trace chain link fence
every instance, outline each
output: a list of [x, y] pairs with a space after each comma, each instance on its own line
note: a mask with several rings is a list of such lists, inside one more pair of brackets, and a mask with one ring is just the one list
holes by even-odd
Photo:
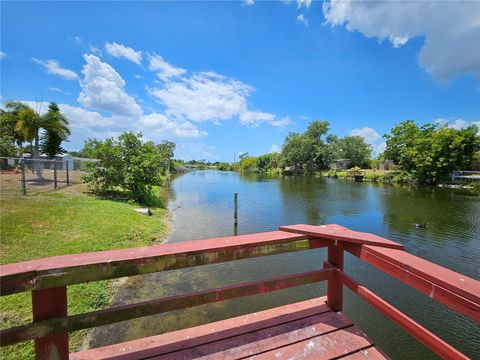
[[90, 159], [73, 158], [71, 157], [66, 158], [46, 159], [12, 158], [0, 157], [0, 194], [33, 194], [54, 191], [73, 184], [81, 183], [84, 172], [82, 170], [82, 164]]

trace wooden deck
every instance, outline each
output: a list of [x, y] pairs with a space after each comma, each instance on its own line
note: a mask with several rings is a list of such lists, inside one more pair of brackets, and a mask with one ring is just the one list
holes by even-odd
[[295, 303], [195, 327], [114, 345], [72, 354], [70, 360], [121, 359], [204, 359], [304, 359], [388, 359], [357, 326], [341, 312], [333, 312], [326, 303], [326, 296], [314, 299]]
[[[282, 227], [277, 231], [153, 246], [149, 247], [60, 256], [12, 264], [0, 265], [0, 297], [28, 291], [32, 296], [32, 322], [0, 330], [0, 346], [8, 346], [27, 341], [34, 341], [36, 359], [46, 360], [89, 359], [188, 359], [198, 358], [319, 359], [343, 358], [356, 359], [386, 359], [385, 355], [343, 313], [343, 286], [348, 288], [442, 358], [451, 359], [468, 359], [468, 357], [359, 283], [344, 270], [344, 255], [345, 251], [457, 312], [467, 318], [480, 323], [480, 282], [410, 254], [399, 244], [372, 234], [353, 231], [335, 224], [316, 226], [301, 224]], [[211, 289], [135, 303], [115, 306], [102, 310], [73, 315], [68, 314], [67, 290], [70, 285], [253, 258], [306, 250], [326, 248], [327, 260], [323, 264], [323, 268], [298, 274], [247, 282]], [[187, 329], [73, 354], [69, 353], [69, 334], [76, 331], [196, 306], [314, 283], [327, 281], [327, 296], [284, 306]]]

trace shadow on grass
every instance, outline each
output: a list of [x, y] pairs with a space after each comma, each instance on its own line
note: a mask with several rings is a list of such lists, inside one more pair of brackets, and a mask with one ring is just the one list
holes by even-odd
[[136, 199], [131, 192], [122, 189], [118, 189], [101, 192], [97, 192], [91, 189], [87, 189], [87, 193], [94, 196], [99, 199], [125, 203], [137, 204], [140, 206], [152, 207], [165, 209], [167, 204], [167, 197], [164, 190], [165, 189], [157, 188], [153, 190], [153, 192], [145, 196], [141, 201]]

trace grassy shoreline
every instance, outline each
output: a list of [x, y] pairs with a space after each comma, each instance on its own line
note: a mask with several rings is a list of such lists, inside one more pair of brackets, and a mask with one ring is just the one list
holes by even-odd
[[[0, 198], [1, 221], [0, 226], [0, 243], [1, 263], [10, 263], [51, 256], [123, 248], [146, 246], [160, 242], [169, 234], [169, 218], [167, 209], [153, 208], [154, 216], [148, 217], [132, 210], [140, 205], [134, 203], [101, 199], [85, 193], [85, 185], [77, 185], [54, 192], [40, 194], [33, 196], [7, 195]], [[96, 283], [74, 285], [68, 288], [68, 305], [69, 315], [106, 308], [116, 289], [118, 281], [101, 281]], [[0, 298], [0, 307], [1, 311], [0, 326], [6, 328], [31, 322], [31, 304], [30, 293], [22, 293]], [[0, 349], [0, 359], [22, 359], [33, 358], [33, 343], [30, 342]], [[80, 348], [89, 331], [80, 331], [70, 335], [70, 350], [74, 351]]]

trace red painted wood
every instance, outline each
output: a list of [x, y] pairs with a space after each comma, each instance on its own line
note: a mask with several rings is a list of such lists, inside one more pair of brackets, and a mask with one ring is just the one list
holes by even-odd
[[[34, 322], [67, 315], [67, 292], [66, 287], [43, 290], [32, 291], [32, 309]], [[57, 334], [41, 338], [35, 340], [35, 356], [37, 360], [66, 360], [69, 358], [68, 337], [68, 333]]]
[[157, 360], [176, 359], [185, 359], [202, 358], [211, 360], [238, 359], [249, 357], [281, 347], [288, 346], [293, 343], [342, 329], [352, 325], [352, 322], [345, 316], [331, 311], [326, 313], [305, 318], [230, 338], [219, 341], [156, 357]]
[[355, 326], [342, 329], [320, 336], [315, 337], [267, 352], [251, 357], [250, 359], [260, 360], [263, 359], [310, 359], [321, 360], [332, 359], [370, 347], [372, 343], [362, 331]]
[[[341, 311], [343, 308], [343, 287], [341, 282], [336, 271], [331, 271], [329, 275], [327, 289], [327, 304], [331, 307], [333, 311]], [[344, 255], [343, 248], [339, 245], [332, 245], [334, 244], [328, 246], [328, 261], [330, 265], [338, 269], [343, 271], [344, 267]]]
[[131, 304], [122, 305], [88, 313], [52, 319], [47, 321], [20, 326], [0, 331], [0, 345], [5, 346], [64, 331], [73, 331], [110, 324], [118, 322], [180, 309], [247, 296], [303, 285], [326, 280], [332, 270], [328, 269], [278, 277], [272, 279], [247, 282], [218, 288], [205, 290], [147, 301]]
[[161, 244], [147, 247], [122, 249], [70, 255], [57, 256], [10, 264], [0, 266], [1, 277], [34, 271], [47, 270], [54, 270], [59, 268], [63, 268], [99, 264], [103, 264], [107, 265], [115, 261], [125, 261], [137, 259], [145, 259], [163, 255], [201, 251], [205, 251], [264, 243], [273, 243], [285, 240], [289, 240], [302, 239], [303, 237], [297, 234], [291, 234], [280, 231], [257, 233], [227, 237], [215, 238], [174, 243]]
[[348, 244], [343, 247], [349, 252], [386, 273], [409, 285], [428, 296], [473, 319], [480, 322], [480, 282], [476, 280], [452, 271], [405, 252], [389, 249], [381, 249], [376, 247], [362, 246]]
[[468, 277], [423, 259], [404, 251], [400, 251], [392, 249], [381, 249], [374, 247], [366, 246], [364, 249], [367, 254], [371, 254], [388, 261], [404, 269], [420, 276], [435, 284], [439, 285], [476, 303], [480, 303], [480, 281]]
[[404, 246], [400, 244], [373, 234], [353, 231], [349, 229], [333, 224], [329, 225], [313, 226], [315, 225], [298, 224], [300, 225], [282, 226], [278, 230], [299, 234], [300, 234], [327, 239], [349, 243], [366, 244], [381, 247], [398, 249], [403, 250]]
[[329, 312], [330, 308], [325, 303], [327, 297], [321, 297], [304, 301], [244, 315], [203, 325], [131, 341], [71, 354], [70, 360], [81, 360], [108, 359], [123, 360], [137, 358], [145, 358], [181, 350], [189, 347], [193, 347], [208, 343], [275, 326], [318, 314]]
[[380, 349], [374, 346], [367, 348], [341, 358], [339, 359], [350, 360], [382, 360], [389, 359]]
[[[304, 236], [280, 231], [268, 232], [236, 236], [157, 245], [148, 247], [125, 249], [51, 257], [12, 264], [0, 265], [0, 291], [2, 296], [26, 290], [21, 288], [36, 282], [40, 283], [43, 277], [54, 276], [59, 282], [62, 277], [68, 277], [70, 272], [77, 272], [71, 281], [66, 280], [64, 285], [117, 277], [113, 271], [120, 265], [124, 266], [130, 264], [130, 275], [120, 274], [122, 276], [136, 275], [141, 272], [135, 270], [139, 267], [143, 267], [163, 257], [174, 256], [176, 260], [171, 263], [167, 263], [159, 269], [149, 269], [155, 271], [171, 270], [179, 268], [178, 263], [188, 257], [201, 256], [206, 256], [220, 252], [225, 253], [232, 253], [248, 251], [254, 252], [256, 247], [287, 243], [306, 238]], [[109, 277], [101, 276], [97, 279], [94, 275], [106, 269], [112, 270], [113, 274]], [[221, 262], [213, 257], [208, 263]], [[93, 277], [85, 280], [85, 276]], [[84, 274], [90, 271], [89, 275]]]
[[414, 337], [443, 358], [463, 360], [468, 359], [467, 357], [416, 322], [382, 299], [341, 271], [335, 270], [339, 275], [343, 283], [354, 292], [388, 317], [404, 329]]

